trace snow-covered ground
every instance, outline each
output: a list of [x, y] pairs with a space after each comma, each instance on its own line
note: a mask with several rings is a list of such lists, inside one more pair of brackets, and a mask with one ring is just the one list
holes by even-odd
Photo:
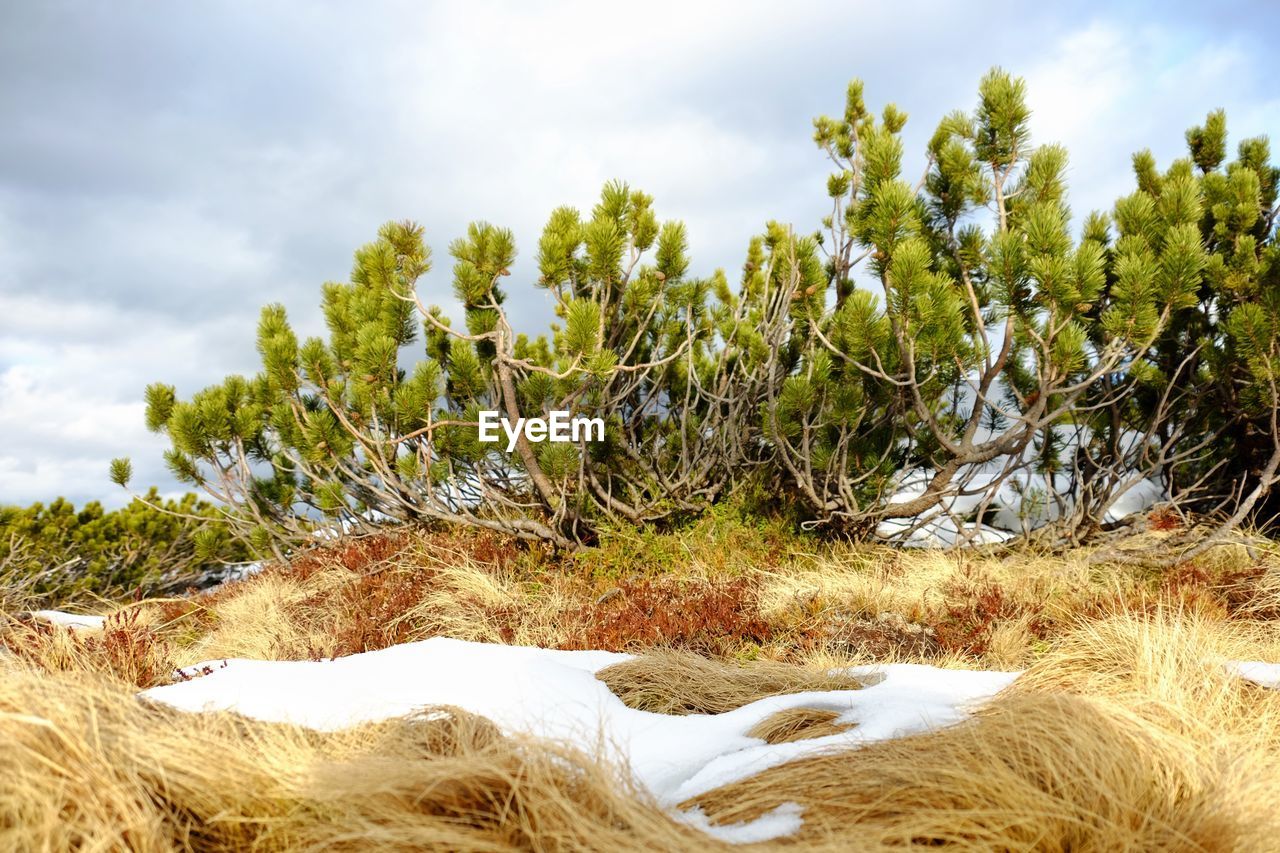
[[1241, 662], [1233, 661], [1227, 663], [1228, 670], [1245, 679], [1261, 686], [1273, 689], [1280, 689], [1280, 663], [1250, 662]]
[[[959, 544], [979, 545], [1001, 542], [1043, 526], [1070, 512], [1075, 502], [1074, 485], [1069, 473], [1080, 445], [1089, 443], [1091, 432], [1085, 425], [1075, 429], [1062, 424], [1052, 427], [1057, 445], [1058, 473], [1048, 476], [1036, 471], [1043, 452], [1041, 436], [1030, 442], [1017, 459], [1004, 454], [986, 463], [962, 468], [952, 481], [952, 491], [933, 509], [909, 519], [891, 519], [878, 524], [876, 536], [907, 547], [949, 547]], [[1164, 485], [1131, 469], [1114, 488], [1115, 500], [1104, 514], [1103, 521], [1113, 523], [1146, 510], [1166, 497]], [[931, 467], [898, 470], [890, 503], [903, 503], [922, 495], [936, 472]], [[977, 399], [977, 374], [972, 374], [958, 385], [951, 409], [966, 417]], [[973, 439], [978, 445], [998, 437], [1009, 427], [991, 428], [985, 416]], [[990, 392], [987, 413], [1008, 397], [1001, 379], [997, 379]], [[1126, 452], [1136, 458], [1140, 436], [1131, 432], [1122, 439]], [[968, 519], [981, 507], [989, 523], [979, 524]]]
[[[144, 691], [144, 697], [190, 711], [229, 709], [267, 721], [285, 721], [323, 730], [409, 714], [427, 705], [450, 704], [487, 717], [506, 730], [556, 739], [627, 764], [637, 779], [667, 808], [701, 793], [796, 758], [918, 732], [964, 720], [970, 710], [1012, 683], [1018, 673], [945, 670], [907, 663], [851, 670], [870, 685], [863, 689], [773, 696], [723, 714], [675, 716], [630, 709], [594, 676], [597, 671], [631, 656], [600, 651], [560, 651], [465, 642], [446, 638], [435, 638], [323, 662], [212, 661], [188, 669], [195, 676], [207, 665], [212, 674]], [[840, 734], [772, 746], [745, 733], [778, 710], [813, 707], [840, 712], [840, 721], [857, 725]], [[747, 824], [713, 828], [699, 812], [676, 812], [677, 816], [726, 840], [740, 842], [763, 840], [795, 832], [803, 818], [798, 806], [786, 806]]]
[[244, 580], [261, 572], [264, 567], [263, 562], [249, 562], [251, 563], [234, 564], [227, 567], [225, 571], [220, 577], [216, 586], [236, 581]]
[[29, 616], [34, 619], [73, 629], [80, 629], [93, 630], [102, 628], [106, 617], [101, 616], [74, 614], [56, 610], [39, 610], [29, 612]]

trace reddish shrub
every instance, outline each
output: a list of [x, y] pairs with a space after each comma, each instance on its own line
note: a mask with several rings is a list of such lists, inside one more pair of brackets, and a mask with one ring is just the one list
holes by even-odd
[[410, 540], [406, 534], [398, 533], [347, 538], [332, 544], [316, 546], [292, 557], [289, 561], [268, 563], [260, 573], [241, 580], [230, 582], [209, 591], [200, 596], [201, 603], [213, 609], [222, 601], [240, 594], [242, 584], [251, 584], [260, 578], [274, 575], [285, 576], [298, 580], [306, 580], [319, 571], [336, 567], [359, 573], [375, 572], [406, 548]]
[[1280, 620], [1280, 602], [1272, 591], [1260, 590], [1260, 581], [1269, 572], [1265, 566], [1254, 565], [1243, 569], [1225, 573], [1219, 586], [1228, 613], [1233, 616], [1246, 615], [1251, 619]]
[[1182, 563], [1166, 573], [1161, 580], [1159, 591], [1161, 600], [1176, 600], [1189, 605], [1208, 605], [1213, 609], [1222, 609], [1221, 602], [1212, 590], [1214, 582], [1209, 573], [1201, 567], [1192, 563]]
[[331, 545], [317, 546], [294, 557], [284, 569], [290, 574], [304, 579], [309, 577], [317, 571], [329, 567], [338, 566], [353, 572], [365, 572], [385, 562], [395, 556], [405, 547], [406, 537], [402, 534], [381, 534], [368, 536], [345, 538]]
[[622, 581], [610, 594], [567, 615], [569, 637], [560, 647], [571, 649], [623, 650], [636, 647], [667, 647], [687, 649], [710, 655], [727, 655], [744, 642], [763, 643], [772, 636], [772, 627], [760, 616], [752, 587], [744, 580], [716, 583], [702, 581], [678, 583], [671, 580]]
[[155, 608], [156, 616], [161, 624], [167, 624], [199, 613], [205, 609], [190, 599], [175, 598], [162, 600], [149, 605]]
[[15, 655], [49, 671], [89, 670], [109, 673], [139, 688], [145, 688], [170, 682], [175, 669], [171, 646], [150, 627], [138, 624], [139, 611], [135, 609], [110, 616], [100, 631], [70, 630], [66, 637], [70, 647], [65, 653], [54, 644], [55, 632], [68, 630], [43, 622], [21, 624], [4, 635], [4, 646]]
[[1161, 508], [1150, 513], [1147, 519], [1148, 529], [1155, 531], [1168, 531], [1181, 529], [1184, 525], [1182, 518], [1169, 508]]
[[384, 648], [409, 640], [413, 626], [404, 616], [424, 598], [434, 579], [434, 572], [424, 569], [412, 571], [389, 571], [366, 574], [334, 591], [316, 597], [305, 606], [313, 606], [321, 596], [337, 596], [336, 606], [343, 615], [341, 623], [334, 626], [334, 656], [341, 656]]
[[1173, 568], [1162, 577], [1160, 586], [1161, 600], [1174, 599], [1190, 605], [1200, 605], [1223, 611], [1224, 615], [1235, 616], [1246, 613], [1254, 618], [1273, 618], [1280, 615], [1280, 609], [1270, 616], [1267, 608], [1258, 609], [1258, 581], [1267, 571], [1265, 567], [1256, 565], [1214, 573], [1194, 563], [1184, 563]]
[[[1018, 618], [1027, 614], [1027, 606], [1009, 598], [998, 585], [988, 580], [973, 580], [967, 576], [948, 585], [947, 600], [956, 602], [948, 605], [933, 627], [941, 651], [977, 656], [988, 652], [994, 630], [1000, 622]], [[1038, 615], [1031, 619], [1028, 627], [1032, 635], [1041, 638], [1047, 636], [1052, 627], [1051, 621]]]

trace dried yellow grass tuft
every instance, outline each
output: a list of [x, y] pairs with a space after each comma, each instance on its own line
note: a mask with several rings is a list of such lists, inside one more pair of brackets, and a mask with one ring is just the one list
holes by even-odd
[[915, 845], [956, 845], [968, 850], [1270, 850], [1280, 830], [1280, 694], [1256, 688], [1229, 675], [1212, 655], [1260, 649], [1231, 628], [1176, 611], [1150, 617], [1131, 613], [1085, 626], [1049, 653], [1008, 692], [965, 724], [923, 735], [792, 762], [697, 797], [682, 805], [701, 808], [714, 825], [751, 820], [786, 802], [801, 804], [805, 823], [794, 841], [800, 849], [839, 849], [843, 844], [873, 850]]
[[127, 849], [136, 851], [349, 849], [354, 850], [721, 850], [709, 837], [673, 821], [633, 787], [624, 774], [568, 748], [501, 735], [489, 721], [452, 708], [426, 709], [416, 716], [329, 733], [255, 721], [229, 713], [188, 714], [142, 703], [115, 685], [81, 673], [74, 678], [6, 666], [0, 674], [0, 850]]
[[837, 722], [840, 714], [834, 711], [810, 708], [795, 708], [779, 711], [758, 723], [747, 732], [749, 736], [759, 738], [770, 744], [788, 743], [843, 733], [855, 727], [856, 723], [845, 723]]
[[730, 711], [769, 696], [815, 691], [859, 689], [863, 684], [854, 677], [777, 662], [757, 661], [742, 664], [710, 660], [691, 653], [668, 650], [653, 650], [633, 659], [604, 668], [596, 675], [630, 708], [666, 714], [715, 714]]

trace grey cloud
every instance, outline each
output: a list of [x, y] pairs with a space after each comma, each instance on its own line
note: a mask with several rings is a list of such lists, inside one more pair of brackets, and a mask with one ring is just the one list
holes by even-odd
[[[507, 291], [524, 328], [537, 329], [551, 316], [545, 296], [533, 288], [533, 251], [544, 216], [559, 203], [589, 208], [605, 179], [624, 178], [654, 194], [659, 215], [687, 221], [696, 273], [722, 266], [735, 275], [747, 240], [771, 217], [813, 228], [824, 212], [824, 165], [809, 140], [812, 115], [839, 111], [848, 78], [863, 76], [871, 104], [892, 100], [912, 114], [905, 139], [909, 171], [923, 167], [922, 147], [943, 111], [972, 105], [977, 78], [993, 63], [1052, 82], [1071, 79], [1075, 61], [1063, 41], [1095, 24], [1131, 40], [1130, 90], [1158, 93], [1145, 123], [1131, 120], [1141, 100], [1130, 92], [1099, 114], [1119, 128], [1081, 128], [1059, 121], [1077, 148], [1072, 189], [1092, 205], [1127, 187], [1127, 154], [1102, 164], [1087, 159], [1116, 153], [1107, 133], [1177, 151], [1182, 127], [1203, 115], [1202, 105], [1178, 102], [1189, 59], [1216, 48], [1235, 58], [1233, 83], [1233, 108], [1275, 124], [1262, 33], [1276, 30], [1277, 14], [1268, 4], [1239, 4], [1215, 15], [1098, 6], [1011, 12], [1008, 4], [857, 4], [673, 3], [619, 11], [604, 4], [179, 4], [129, 2], [4, 4], [0, 19], [0, 307], [20, 305], [0, 329], [0, 503], [56, 496], [121, 499], [104, 475], [110, 456], [133, 455], [140, 480], [174, 488], [158, 461], [163, 442], [141, 429], [140, 389], [151, 380], [173, 381], [186, 394], [231, 372], [254, 370], [253, 321], [262, 303], [283, 301], [303, 335], [320, 332], [319, 283], [348, 276], [352, 252], [387, 219], [418, 219], [435, 251], [436, 268], [420, 284], [424, 300], [451, 306], [447, 244], [475, 218], [512, 226], [523, 251]], [[1041, 106], [1046, 119], [1084, 109], [1067, 87]], [[1169, 52], [1158, 62], [1140, 53], [1154, 42]]]

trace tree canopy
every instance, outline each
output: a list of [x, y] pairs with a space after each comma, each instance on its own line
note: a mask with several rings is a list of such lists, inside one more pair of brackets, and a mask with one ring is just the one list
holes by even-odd
[[[1265, 137], [1243, 139], [1229, 159], [1225, 116], [1220, 110], [1186, 133], [1188, 155], [1160, 170], [1149, 151], [1134, 154], [1135, 190], [1106, 210], [1074, 218], [1068, 199], [1066, 149], [1034, 140], [1024, 81], [996, 67], [980, 80], [976, 106], [942, 116], [921, 155], [923, 170], [907, 171], [902, 133], [909, 116], [892, 103], [873, 111], [859, 80], [849, 85], [840, 114], [815, 119], [813, 141], [832, 167], [824, 189], [831, 210], [813, 233], [771, 221], [748, 245], [740, 279], [694, 273], [684, 224], [658, 218], [652, 197], [622, 182], [607, 183], [592, 210], [554, 209], [536, 245], [537, 287], [553, 302], [558, 321], [536, 338], [514, 332], [506, 300], [518, 244], [511, 230], [480, 220], [448, 246], [461, 325], [419, 296], [415, 284], [433, 263], [421, 226], [390, 221], [356, 254], [349, 281], [322, 286], [326, 335], [300, 338], [280, 304], [264, 307], [257, 331], [262, 370], [253, 377], [232, 376], [183, 400], [164, 383], [147, 387], [147, 425], [172, 439], [166, 460], [175, 475], [234, 508], [236, 530], [261, 551], [297, 542], [323, 517], [356, 528], [388, 519], [472, 524], [567, 548], [591, 542], [604, 524], [665, 524], [700, 512], [748, 479], [796, 509], [808, 526], [845, 535], [907, 539], [925, 525], [947, 524], [957, 542], [979, 541], [994, 519], [1005, 532], [1061, 544], [1106, 535], [1152, 488], [1177, 510], [1219, 517], [1219, 534], [1264, 509], [1280, 464], [1277, 375], [1280, 365], [1280, 249], [1276, 248], [1277, 171]], [[502, 445], [479, 442], [476, 421], [484, 409], [515, 420], [563, 411], [604, 421], [604, 441]], [[121, 460], [112, 477], [126, 483], [130, 472]]]

